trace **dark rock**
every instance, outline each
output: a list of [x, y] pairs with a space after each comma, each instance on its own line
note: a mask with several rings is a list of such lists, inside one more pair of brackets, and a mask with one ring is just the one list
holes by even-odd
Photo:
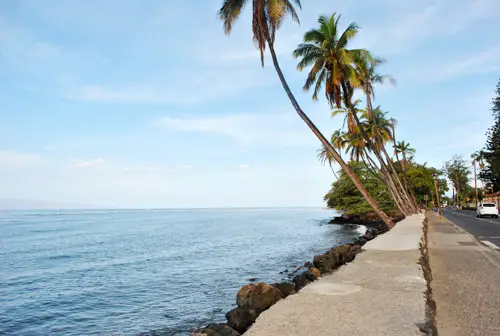
[[308, 270], [311, 275], [316, 279], [320, 278], [321, 276], [321, 274], [320, 270], [314, 267], [310, 267]]
[[225, 316], [228, 322], [227, 324], [235, 330], [243, 334], [255, 321], [262, 311], [260, 309], [253, 307], [238, 307], [228, 312]]
[[256, 278], [249, 278], [248, 281], [253, 282], [254, 282], [258, 279]]
[[293, 282], [295, 285], [295, 290], [298, 291], [309, 283], [311, 282], [308, 278], [309, 272], [307, 271], [304, 272], [294, 277]]
[[255, 284], [249, 284], [244, 286], [238, 291], [237, 296], [237, 303], [238, 307], [254, 307], [259, 309], [264, 310], [268, 308], [283, 298], [282, 292], [277, 288], [268, 284], [262, 283]]
[[[214, 336], [241, 336], [241, 334], [226, 324], [210, 324], [203, 329], [198, 332], [202, 332], [207, 333], [206, 331], [211, 331], [215, 332]], [[208, 334], [211, 336], [213, 335]]]
[[314, 256], [313, 261], [314, 266], [319, 269], [321, 273], [326, 273], [330, 272], [333, 268], [334, 262], [331, 255], [329, 253], [327, 254], [318, 255]]
[[313, 265], [312, 263], [308, 261], [309, 262], [305, 262], [303, 267], [309, 269], [309, 268], [314, 266]]
[[190, 335], [193, 336], [218, 336], [218, 335], [215, 331], [208, 329], [204, 328], [197, 331]]
[[283, 283], [279, 283], [271, 284], [275, 287], [279, 289], [282, 293], [284, 298], [290, 295], [295, 293], [295, 284], [293, 283], [285, 282], [281, 282]]

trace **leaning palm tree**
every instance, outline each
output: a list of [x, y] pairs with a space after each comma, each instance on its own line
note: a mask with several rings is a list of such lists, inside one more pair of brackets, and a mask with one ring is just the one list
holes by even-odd
[[[372, 55], [365, 49], [348, 49], [348, 43], [357, 35], [359, 28], [355, 23], [351, 23], [342, 33], [338, 25], [340, 16], [335, 13], [330, 17], [320, 16], [318, 20], [320, 26], [305, 33], [303, 43], [299, 45], [293, 55], [300, 60], [297, 66], [299, 71], [310, 67], [304, 86], [306, 91], [314, 87], [312, 99], [318, 99], [318, 95], [324, 86], [324, 90], [327, 101], [332, 107], [341, 108], [343, 103], [345, 109], [354, 121], [365, 140], [380, 164], [380, 168], [386, 184], [391, 190], [403, 200], [402, 208], [404, 214], [413, 214], [417, 209], [401, 186], [397, 186], [397, 178], [391, 172], [379, 151], [366, 131], [362, 126], [356, 108], [352, 100], [355, 88], [362, 88], [362, 82], [356, 66], [360, 59], [372, 63], [376, 62]], [[348, 123], [351, 133], [354, 127]]]
[[335, 160], [333, 156], [323, 144], [322, 148], [317, 150], [317, 156], [319, 161], [323, 164], [329, 163], [328, 164], [336, 180], [338, 180], [338, 177], [333, 166], [333, 162], [334, 164]]
[[402, 154], [402, 156], [403, 160], [401, 161], [402, 171], [406, 171], [408, 163], [408, 160], [412, 158], [415, 153], [415, 149], [410, 146], [410, 143], [408, 143], [403, 140], [403, 141], [398, 142], [396, 146], [395, 147], [395, 153]]
[[377, 70], [378, 66], [385, 63], [385, 59], [377, 58], [370, 59], [361, 55], [360, 55], [354, 60], [355, 64], [357, 73], [361, 88], [365, 94], [366, 98], [367, 110], [370, 118], [372, 115], [373, 108], [372, 105], [372, 101], [375, 97], [374, 84], [382, 84], [386, 81], [388, 81], [395, 86], [396, 81], [393, 77], [387, 74], [380, 74]]
[[[322, 134], [301, 108], [294, 96], [288, 84], [280, 67], [274, 47], [276, 32], [283, 22], [287, 15], [291, 16], [293, 20], [299, 22], [299, 19], [294, 4], [300, 8], [301, 5], [299, 0], [252, 0], [252, 28], [253, 38], [260, 51], [262, 66], [264, 63], [264, 55], [266, 47], [268, 47], [276, 71], [282, 85], [288, 97], [297, 113], [341, 166], [342, 168], [351, 179], [363, 196], [390, 229], [393, 225], [391, 219], [387, 216], [361, 183], [356, 175], [342, 159], [339, 154], [326, 138]], [[249, 0], [224, 0], [218, 14], [223, 22], [225, 34], [229, 34], [235, 21], [238, 19], [244, 6], [250, 2]]]

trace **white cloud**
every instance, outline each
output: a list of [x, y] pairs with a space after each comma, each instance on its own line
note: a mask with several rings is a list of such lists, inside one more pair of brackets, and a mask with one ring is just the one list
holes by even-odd
[[95, 158], [85, 161], [78, 161], [74, 162], [74, 166], [78, 168], [103, 168], [107, 167], [107, 162], [102, 158]]
[[494, 72], [500, 70], [500, 44], [488, 50], [471, 55], [466, 56], [454, 61], [443, 63], [437, 68], [441, 68], [441, 70], [436, 69], [434, 77], [440, 80], [444, 80], [469, 74]]
[[[472, 25], [481, 22], [500, 10], [500, 3], [496, 0], [442, 0], [438, 1], [419, 1], [416, 7], [409, 6], [401, 8], [387, 17], [386, 24], [380, 24], [380, 18], [372, 23], [363, 26], [358, 38], [354, 40], [354, 46], [367, 48], [381, 55], [406, 53], [413, 50], [424, 41], [438, 41], [444, 37], [457, 34], [465, 30]], [[399, 18], [394, 21], [394, 17]]]
[[196, 116], [184, 117], [164, 117], [160, 120], [160, 124], [166, 129], [170, 131], [196, 132], [203, 133], [224, 135], [242, 144], [263, 144], [269, 146], [278, 145], [283, 146], [309, 146], [317, 143], [317, 141], [301, 120], [295, 115], [291, 113], [279, 114], [239, 114], [208, 117], [200, 117]]
[[76, 100], [100, 102], [125, 103], [164, 104], [171, 104], [185, 106], [196, 105], [231, 97], [254, 87], [276, 84], [273, 77], [266, 71], [253, 71], [248, 69], [221, 67], [214, 70], [200, 70], [186, 69], [181, 73], [165, 75], [161, 78], [151, 79], [148, 84], [114, 86], [110, 85], [89, 85], [77, 86], [63, 93], [66, 98]]
[[0, 150], [0, 168], [17, 168], [30, 167], [41, 164], [43, 160], [42, 156], [38, 154], [24, 153], [17, 152], [8, 150]]
[[249, 169], [250, 167], [250, 165], [248, 164], [239, 164], [238, 167], [240, 169]]

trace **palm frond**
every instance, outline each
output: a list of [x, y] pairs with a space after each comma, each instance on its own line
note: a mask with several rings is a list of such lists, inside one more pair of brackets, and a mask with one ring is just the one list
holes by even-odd
[[218, 13], [220, 18], [223, 22], [223, 26], [225, 34], [230, 34], [233, 24], [239, 17], [243, 8], [247, 2], [247, 0], [225, 0], [222, 5]]

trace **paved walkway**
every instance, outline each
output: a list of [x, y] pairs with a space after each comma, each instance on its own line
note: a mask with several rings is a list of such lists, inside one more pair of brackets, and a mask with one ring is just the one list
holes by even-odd
[[470, 234], [434, 212], [428, 212], [429, 224], [428, 238], [429, 242], [429, 256], [433, 279], [431, 285], [437, 308], [437, 326], [439, 336], [500, 336], [500, 253], [480, 243]]
[[418, 214], [410, 217], [401, 222], [391, 231], [363, 245], [364, 252], [358, 255], [353, 262], [307, 286], [298, 293], [282, 300], [260, 315], [255, 324], [246, 332], [244, 336], [303, 336], [307, 335], [324, 336], [348, 335], [353, 336], [422, 336], [418, 325], [425, 321], [425, 302], [423, 294], [427, 286], [420, 267], [417, 263], [421, 253], [417, 245], [421, 238], [423, 215]]

